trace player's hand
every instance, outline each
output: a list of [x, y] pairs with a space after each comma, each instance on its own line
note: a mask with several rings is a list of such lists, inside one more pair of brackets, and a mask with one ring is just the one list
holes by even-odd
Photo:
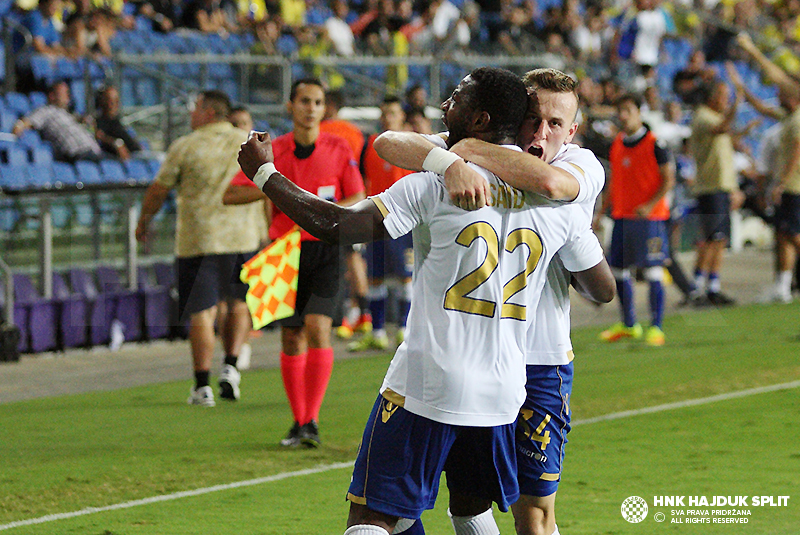
[[452, 200], [453, 204], [465, 210], [476, 210], [485, 206], [490, 198], [489, 185], [485, 178], [461, 159], [449, 166], [444, 175], [445, 184]]
[[238, 161], [243, 171], [248, 178], [252, 180], [260, 167], [266, 163], [270, 163], [274, 161], [271, 139], [269, 133], [252, 131], [247, 141], [241, 145], [238, 157]]
[[648, 203], [637, 206], [634, 210], [637, 215], [642, 218], [647, 218], [650, 214], [654, 208]]

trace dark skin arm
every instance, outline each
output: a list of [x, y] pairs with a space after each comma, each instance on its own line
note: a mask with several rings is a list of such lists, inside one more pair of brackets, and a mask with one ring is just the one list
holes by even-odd
[[[315, 237], [327, 243], [343, 245], [376, 241], [390, 237], [383, 223], [384, 216], [373, 201], [369, 199], [360, 201], [351, 206], [341, 206], [323, 199], [297, 186], [276, 171], [264, 185], [262, 190], [273, 203], [296, 223]], [[238, 160], [243, 171], [249, 179], [253, 179], [261, 165], [274, 161], [270, 136], [266, 133], [255, 133], [241, 147]]]
[[616, 293], [616, 283], [605, 257], [599, 264], [587, 270], [572, 273], [572, 285], [578, 292], [581, 296], [594, 303], [599, 304], [604, 304], [612, 301]]

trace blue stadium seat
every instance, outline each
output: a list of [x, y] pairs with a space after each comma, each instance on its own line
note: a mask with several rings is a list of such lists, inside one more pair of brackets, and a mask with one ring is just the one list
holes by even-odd
[[52, 165], [55, 181], [55, 187], [70, 186], [75, 186], [78, 182], [78, 181], [75, 169], [71, 163], [55, 161]]
[[7, 133], [11, 133], [19, 115], [10, 110], [4, 108], [0, 108], [0, 132]]
[[30, 57], [32, 73], [35, 81], [39, 83], [39, 85], [48, 86], [56, 79], [54, 66], [51, 58], [45, 55], [35, 54]]
[[47, 97], [45, 93], [37, 91], [28, 94], [28, 98], [32, 111], [47, 104]]
[[35, 164], [52, 164], [54, 161], [53, 151], [49, 144], [43, 143], [37, 146], [29, 148], [30, 161]]
[[17, 208], [15, 200], [7, 197], [0, 197], [0, 232], [12, 232], [15, 228], [21, 216]]
[[31, 109], [27, 95], [16, 92], [10, 92], [5, 95], [5, 108], [17, 114], [17, 116], [23, 116], [28, 114]]
[[153, 159], [149, 159], [151, 160], [145, 160], [150, 170], [153, 177], [155, 177], [160, 169], [161, 165], [160, 161]]
[[99, 166], [104, 182], [115, 184], [123, 184], [128, 182], [128, 177], [121, 163], [116, 160], [101, 160]]
[[72, 80], [82, 78], [83, 73], [77, 60], [75, 60], [63, 57], [58, 57], [55, 63], [54, 73], [56, 78], [60, 80]]
[[27, 166], [28, 180], [31, 187], [37, 189], [49, 189], [55, 186], [55, 180], [52, 163], [41, 163], [31, 164]]
[[41, 138], [39, 132], [33, 129], [28, 129], [21, 133], [17, 140], [20, 145], [25, 148], [28, 149], [42, 145], [44, 143]]
[[145, 183], [149, 183], [152, 181], [153, 175], [144, 160], [130, 159], [123, 164], [125, 168], [128, 178], [131, 180], [141, 184]]
[[12, 144], [0, 150], [2, 153], [3, 162], [9, 165], [24, 167], [29, 163], [27, 149], [23, 146], [19, 144]]
[[71, 100], [75, 113], [82, 115], [86, 113], [86, 86], [83, 79], [75, 79], [69, 82], [71, 96]]
[[78, 181], [88, 185], [95, 185], [102, 184], [103, 180], [98, 165], [90, 161], [80, 160], [74, 163]]
[[26, 167], [6, 164], [0, 164], [0, 189], [15, 191], [19, 191], [25, 189], [28, 184], [28, 179], [26, 171]]

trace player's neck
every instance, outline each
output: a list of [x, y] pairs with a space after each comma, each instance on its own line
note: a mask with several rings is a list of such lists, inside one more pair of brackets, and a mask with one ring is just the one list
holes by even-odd
[[319, 125], [311, 128], [296, 127], [293, 132], [295, 143], [308, 146], [315, 144], [320, 132]]

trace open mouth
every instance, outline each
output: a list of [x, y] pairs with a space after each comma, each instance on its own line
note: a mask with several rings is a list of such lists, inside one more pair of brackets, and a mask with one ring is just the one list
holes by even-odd
[[532, 146], [528, 149], [528, 153], [536, 157], [541, 158], [542, 158], [543, 154], [543, 148], [536, 146]]

